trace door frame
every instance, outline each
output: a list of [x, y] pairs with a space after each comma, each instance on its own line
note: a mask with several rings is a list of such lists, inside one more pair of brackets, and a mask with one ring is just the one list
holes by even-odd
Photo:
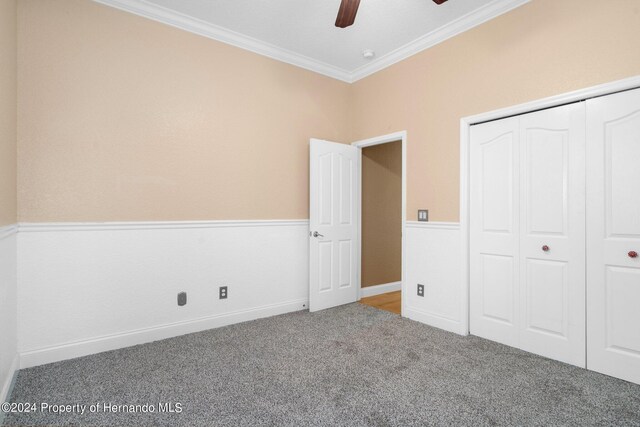
[[462, 276], [462, 311], [463, 315], [462, 324], [467, 326], [465, 335], [469, 334], [470, 326], [470, 254], [469, 250], [470, 242], [470, 230], [469, 226], [470, 214], [469, 208], [470, 204], [470, 185], [469, 181], [470, 163], [470, 127], [473, 125], [559, 106], [632, 89], [640, 88], [640, 75], [557, 95], [475, 115], [460, 118], [460, 213]]
[[406, 223], [407, 219], [406, 210], [407, 178], [406, 155], [407, 131], [405, 130], [354, 142], [351, 145], [359, 148], [358, 165], [358, 179], [356, 200], [357, 204], [357, 212], [356, 216], [358, 233], [357, 238], [357, 245], [356, 258], [357, 270], [358, 300], [362, 297], [363, 289], [361, 285], [362, 243], [362, 149], [368, 147], [392, 142], [401, 141], [402, 159], [402, 195], [401, 210], [402, 210], [401, 239], [401, 315], [405, 316], [405, 298], [406, 294], [405, 283], [406, 243]]

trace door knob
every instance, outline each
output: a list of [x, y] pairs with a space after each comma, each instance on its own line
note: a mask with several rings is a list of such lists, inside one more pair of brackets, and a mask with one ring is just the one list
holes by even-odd
[[635, 251], [631, 251], [627, 253], [630, 258], [636, 258], [638, 257], [638, 253]]
[[548, 252], [550, 249], [548, 245], [543, 245], [542, 248], [543, 251]]
[[314, 237], [324, 237], [324, 236], [316, 231], [314, 231], [313, 236]]

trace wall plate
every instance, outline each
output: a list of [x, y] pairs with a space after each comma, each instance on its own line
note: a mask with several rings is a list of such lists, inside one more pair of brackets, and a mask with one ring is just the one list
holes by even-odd
[[182, 306], [186, 305], [187, 301], [187, 296], [186, 292], [179, 292], [177, 296], [177, 300], [178, 306]]

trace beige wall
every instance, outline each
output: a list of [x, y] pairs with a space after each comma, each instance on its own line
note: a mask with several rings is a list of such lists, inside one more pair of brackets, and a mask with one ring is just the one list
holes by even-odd
[[408, 220], [416, 220], [418, 208], [429, 209], [431, 221], [457, 221], [459, 217], [459, 120], [463, 117], [640, 74], [640, 0], [534, 0], [524, 6], [354, 84], [352, 89], [354, 118], [352, 141], [407, 129]]
[[[427, 208], [433, 221], [458, 221], [459, 197], [459, 121], [461, 117], [640, 74], [640, 0], [537, 0], [358, 82], [351, 86], [298, 68], [86, 0], [20, 0], [18, 7], [18, 216], [21, 221], [85, 221], [308, 218], [308, 137], [348, 142], [404, 129], [408, 130], [408, 220], [415, 220], [417, 208]], [[9, 206], [1, 221], [11, 221], [13, 208]]]
[[207, 219], [308, 219], [308, 139], [312, 137], [346, 142], [349, 132], [349, 85], [336, 80], [86, 0], [20, 0], [18, 10], [19, 101], [18, 106], [19, 151], [18, 156], [19, 219], [26, 222], [49, 221], [188, 220]]
[[361, 286], [364, 287], [401, 281], [401, 246], [402, 206], [402, 148], [401, 141], [389, 143], [369, 147], [362, 149], [362, 271]]
[[16, 75], [16, 29], [17, 17], [15, 0], [0, 0], [0, 226], [16, 223], [16, 100], [17, 96]]

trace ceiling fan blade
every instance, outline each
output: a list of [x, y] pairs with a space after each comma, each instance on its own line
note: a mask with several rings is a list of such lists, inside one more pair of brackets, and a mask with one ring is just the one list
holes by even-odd
[[447, 1], [448, 0], [433, 0], [435, 4], [436, 3], [438, 5], [440, 5]]
[[354, 22], [359, 5], [360, 0], [342, 0], [337, 17], [335, 24], [336, 27], [345, 28], [352, 25]]

